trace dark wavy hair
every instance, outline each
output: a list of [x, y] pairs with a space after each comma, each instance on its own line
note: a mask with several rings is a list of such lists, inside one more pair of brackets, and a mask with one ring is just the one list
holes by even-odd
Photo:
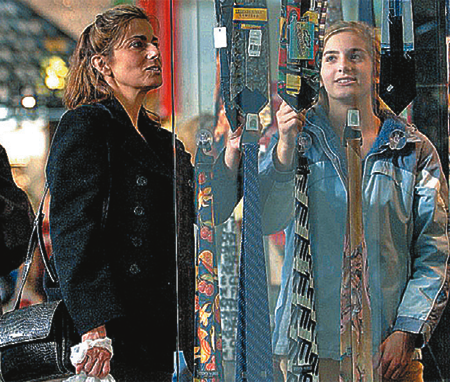
[[82, 104], [91, 104], [112, 97], [112, 90], [106, 82], [101, 74], [91, 65], [91, 58], [98, 54], [107, 57], [111, 57], [112, 52], [115, 47], [121, 44], [129, 26], [131, 21], [135, 19], [143, 19], [151, 22], [151, 18], [140, 8], [132, 5], [119, 5], [104, 12], [104, 13], [97, 15], [95, 21], [84, 29], [78, 41], [74, 52], [71, 58], [68, 78], [63, 100], [65, 105], [69, 109], [73, 109]]

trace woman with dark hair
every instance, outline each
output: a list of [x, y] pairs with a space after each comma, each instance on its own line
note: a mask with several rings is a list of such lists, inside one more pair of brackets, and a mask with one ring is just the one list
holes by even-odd
[[[189, 156], [179, 141], [174, 139], [171, 133], [162, 129], [157, 116], [142, 107], [146, 93], [162, 85], [162, 66], [158, 40], [148, 16], [138, 7], [122, 4], [100, 15], [82, 33], [72, 59], [65, 99], [69, 111], [62, 117], [54, 138], [47, 165], [47, 177], [50, 190], [50, 230], [53, 252], [52, 258], [59, 278], [59, 286], [47, 282], [46, 289], [50, 299], [62, 298], [85, 344], [110, 337], [114, 353], [100, 346], [88, 346], [87, 355], [77, 366], [77, 373], [103, 378], [110, 372], [118, 381], [170, 381], [174, 365], [174, 353], [179, 347], [183, 352], [192, 371], [193, 355], [194, 272], [193, 239], [194, 205], [193, 172]], [[225, 203], [216, 203], [216, 222], [224, 221], [236, 203], [230, 190], [236, 190], [236, 172], [239, 161], [238, 150], [227, 150], [228, 167], [222, 155], [215, 166], [216, 199]]]
[[[448, 243], [447, 230], [448, 188], [437, 153], [431, 142], [413, 126], [391, 112], [378, 98], [377, 87], [379, 76], [379, 44], [375, 31], [362, 23], [341, 22], [330, 27], [326, 32], [320, 73], [321, 85], [319, 102], [305, 113], [297, 113], [284, 103], [277, 114], [279, 131], [263, 169], [272, 167], [282, 171], [293, 171], [296, 139], [299, 128], [311, 137], [312, 146], [304, 153], [308, 160], [309, 236], [313, 267], [314, 291], [317, 322], [316, 327], [319, 362], [318, 373], [321, 381], [338, 381], [340, 377], [341, 279], [345, 237], [347, 224], [347, 162], [342, 142], [349, 109], [359, 109], [362, 140], [361, 146], [363, 174], [362, 180], [363, 218], [367, 248], [372, 327], [373, 350], [375, 377], [387, 381], [422, 381], [422, 366], [420, 362], [420, 348], [427, 342], [441, 315], [448, 299]], [[286, 254], [283, 270], [283, 282], [276, 310], [274, 345], [274, 353], [282, 359], [281, 366], [287, 373], [296, 373], [286, 369], [289, 350], [289, 325], [293, 292], [292, 277], [294, 239], [293, 224], [288, 228]]]

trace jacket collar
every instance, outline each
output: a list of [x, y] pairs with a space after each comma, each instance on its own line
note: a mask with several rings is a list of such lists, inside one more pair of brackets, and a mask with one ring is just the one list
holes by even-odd
[[[406, 145], [406, 143], [413, 143], [419, 140], [415, 133], [417, 129], [414, 125], [408, 125], [405, 120], [388, 110], [382, 110], [379, 116], [382, 122], [380, 131], [368, 155], [382, 151], [386, 149], [395, 150], [402, 150]], [[318, 131], [322, 131], [327, 142], [330, 147], [335, 153], [339, 153], [341, 157], [344, 152], [342, 148], [342, 144], [339, 137], [332, 128], [325, 109], [320, 105], [315, 105], [307, 114], [307, 125], [304, 130], [309, 130], [317, 135]], [[392, 137], [396, 134], [400, 138], [398, 144], [392, 143]]]
[[141, 108], [138, 120], [139, 129], [145, 139], [143, 139], [134, 127], [126, 111], [119, 101], [115, 97], [101, 102], [111, 113], [114, 121], [112, 129], [112, 133], [115, 137], [116, 144], [134, 161], [145, 167], [147, 171], [159, 173], [166, 176], [173, 177], [171, 165], [173, 151], [171, 148], [172, 144], [171, 133], [161, 128], [159, 124], [151, 120], [144, 108]]
[[385, 110], [380, 113], [380, 118], [382, 121], [382, 125], [378, 135], [369, 154], [378, 152], [387, 149], [395, 151], [401, 150], [405, 147], [407, 143], [414, 143], [420, 141], [416, 134], [417, 128], [413, 125], [408, 124], [405, 120], [388, 110]]

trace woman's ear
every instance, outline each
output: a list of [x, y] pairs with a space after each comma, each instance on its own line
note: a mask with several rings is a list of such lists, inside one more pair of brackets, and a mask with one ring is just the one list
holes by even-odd
[[100, 73], [105, 77], [111, 77], [112, 73], [111, 69], [107, 63], [104, 56], [97, 54], [91, 57], [91, 65]]

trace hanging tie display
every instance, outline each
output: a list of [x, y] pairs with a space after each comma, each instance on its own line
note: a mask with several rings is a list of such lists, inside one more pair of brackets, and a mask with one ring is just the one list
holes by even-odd
[[375, 17], [373, 4], [373, 0], [358, 0], [358, 9], [359, 13], [358, 20], [367, 24], [370, 26], [374, 27], [375, 25]]
[[289, 333], [289, 348], [287, 374], [288, 372], [287, 382], [318, 381], [318, 353], [316, 327], [317, 323], [316, 316], [314, 294], [313, 261], [310, 250], [310, 244], [308, 230], [308, 204], [307, 189], [308, 165], [304, 153], [312, 143], [304, 136], [300, 136], [298, 146], [298, 163], [295, 184], [295, 198], [296, 202], [295, 211], [296, 220], [295, 229], [295, 252], [293, 270], [293, 299], [291, 309], [291, 317]]
[[268, 40], [269, 36], [267, 8], [265, 0], [236, 0], [233, 10], [233, 21], [230, 75], [230, 97], [232, 105], [239, 111], [242, 116], [255, 115], [261, 111], [268, 102], [268, 90], [269, 78], [268, 74], [269, 58], [269, 47]]
[[278, 72], [278, 95], [296, 111], [299, 112], [310, 107], [317, 97], [320, 84], [319, 80], [320, 72], [321, 48], [323, 41], [328, 1], [282, 0], [281, 5], [280, 38]]
[[[296, 219], [295, 232], [295, 248], [293, 272], [293, 295], [289, 333], [289, 349], [287, 371], [287, 382], [318, 381], [318, 353], [316, 331], [316, 315], [314, 301], [313, 267], [309, 244], [308, 225], [308, 207], [307, 188], [308, 166], [304, 153], [311, 145], [309, 136], [301, 132], [297, 138], [298, 162], [295, 185], [295, 197], [296, 201], [295, 214]], [[293, 109], [299, 112], [309, 107], [316, 101], [319, 88], [319, 76], [328, 1], [281, 0], [281, 13], [278, 82], [278, 93]]]
[[415, 62], [414, 57], [414, 39], [412, 5], [411, 0], [383, 0], [381, 34], [381, 61], [380, 84], [379, 94], [382, 100], [397, 114], [401, 113], [413, 100], [416, 95]]
[[370, 297], [368, 283], [369, 279], [368, 274], [367, 250], [364, 236], [362, 206], [362, 169], [361, 152], [362, 136], [360, 125], [359, 111], [351, 108], [348, 112], [343, 142], [345, 147], [348, 167], [348, 187], [347, 230], [344, 241], [344, 248], [342, 272], [341, 299], [341, 341], [340, 382], [373, 382], [372, 339], [372, 331]]
[[213, 166], [214, 158], [206, 153], [211, 151], [212, 134], [208, 131], [200, 131], [198, 135], [198, 147], [195, 162], [195, 171], [197, 204], [197, 229], [196, 274], [195, 334], [194, 382], [223, 382], [221, 324], [217, 258], [215, 243], [214, 202], [212, 183]]
[[273, 378], [270, 323], [266, 271], [261, 224], [258, 171], [259, 133], [260, 123], [258, 114], [268, 104], [268, 21], [266, 0], [236, 0], [234, 3], [232, 20], [230, 71], [230, 103], [233, 109], [238, 110], [239, 119], [243, 124], [242, 144], [243, 160], [243, 216], [238, 298], [238, 315], [236, 345], [236, 382], [244, 381], [253, 382], [272, 382]]
[[[238, 295], [238, 313], [236, 343], [236, 382], [244, 381], [253, 382], [273, 382], [273, 374], [270, 323], [266, 271], [261, 224], [258, 165], [260, 127], [259, 114], [268, 103], [269, 78], [268, 71], [269, 61], [267, 0], [216, 0], [216, 13], [218, 17], [218, 27], [216, 33], [226, 37], [224, 44], [220, 44], [220, 58], [221, 92], [225, 107], [225, 112], [233, 131], [242, 125], [243, 129], [241, 142], [243, 155], [243, 216]], [[232, 12], [229, 10], [232, 3]]]
[[217, 25], [214, 32], [215, 38], [215, 45], [219, 50], [220, 76], [220, 87], [221, 97], [223, 101], [226, 116], [230, 124], [231, 129], [234, 131], [238, 128], [238, 111], [235, 104], [232, 102], [230, 94], [231, 86], [230, 72], [231, 62], [231, 54], [233, 22], [233, 16], [234, 0], [215, 0], [215, 9]]

